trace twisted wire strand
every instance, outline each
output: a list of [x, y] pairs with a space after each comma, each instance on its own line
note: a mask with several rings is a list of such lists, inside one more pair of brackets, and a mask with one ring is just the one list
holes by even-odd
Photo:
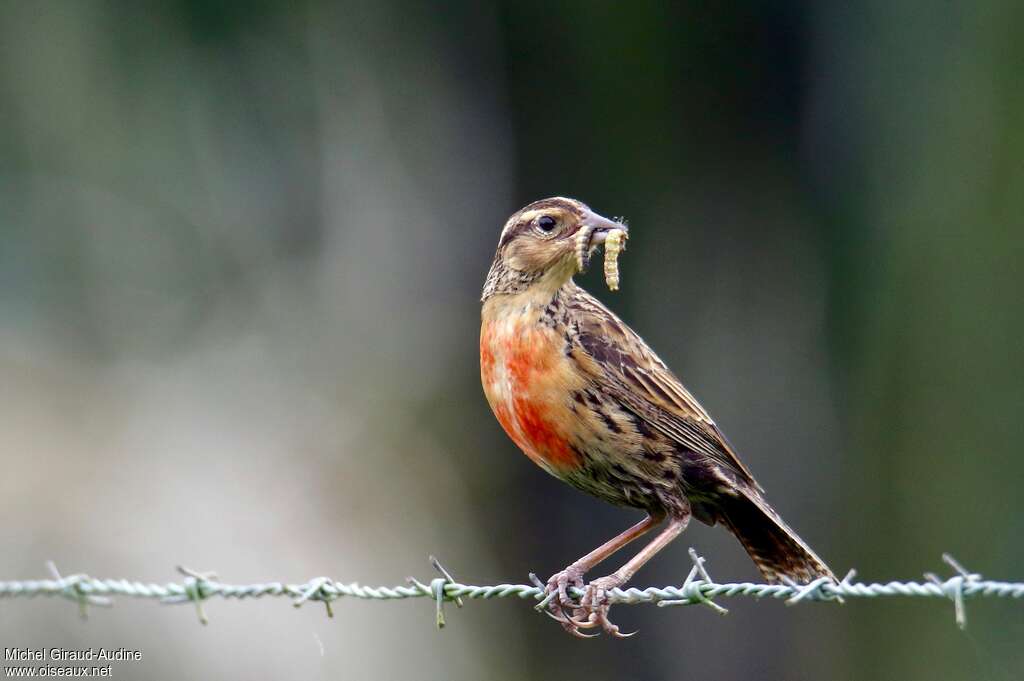
[[[515, 598], [538, 601], [537, 607], [542, 608], [547, 602], [543, 583], [531, 574], [532, 584], [467, 585], [455, 581], [435, 558], [430, 560], [441, 575], [426, 583], [410, 577], [406, 586], [370, 586], [318, 577], [303, 583], [266, 582], [243, 585], [219, 581], [215, 574], [198, 572], [179, 566], [183, 579], [177, 582], [154, 583], [123, 579], [94, 578], [84, 574], [61, 576], [53, 564], [48, 564], [53, 577], [46, 579], [0, 581], [0, 598], [63, 597], [77, 602], [84, 617], [88, 605], [111, 606], [115, 597], [157, 600], [166, 604], [194, 603], [202, 624], [208, 621], [201, 605], [209, 599], [290, 598], [296, 608], [309, 601], [323, 602], [332, 616], [331, 602], [341, 598], [384, 600], [431, 598], [436, 602], [437, 626], [445, 626], [443, 603], [454, 602], [461, 607], [463, 599]], [[848, 598], [909, 597], [941, 598], [954, 601], [957, 625], [966, 626], [964, 599], [978, 597], [1023, 599], [1024, 583], [989, 580], [968, 571], [948, 555], [943, 557], [956, 573], [945, 580], [926, 573], [925, 581], [853, 582], [853, 570], [839, 583], [823, 577], [808, 584], [768, 584], [748, 582], [716, 583], [709, 576], [700, 557], [691, 548], [690, 553], [694, 565], [682, 586], [613, 589], [607, 593], [612, 604], [652, 603], [659, 606], [704, 605], [724, 614], [726, 610], [713, 601], [717, 598], [747, 597], [779, 599], [794, 604], [804, 601], [842, 601]], [[580, 598], [582, 592], [575, 588], [573, 595]]]

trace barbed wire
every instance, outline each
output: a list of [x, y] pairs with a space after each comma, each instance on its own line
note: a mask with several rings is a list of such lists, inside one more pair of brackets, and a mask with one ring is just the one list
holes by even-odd
[[[150, 583], [131, 580], [94, 578], [84, 574], [61, 576], [53, 563], [48, 563], [51, 579], [0, 581], [0, 598], [64, 597], [78, 603], [81, 615], [86, 618], [88, 606], [112, 606], [115, 597], [157, 600], [165, 604], [194, 604], [202, 625], [208, 622], [202, 603], [212, 598], [239, 599], [274, 597], [290, 598], [296, 608], [310, 601], [324, 602], [328, 616], [333, 616], [332, 602], [341, 598], [380, 600], [431, 598], [436, 603], [436, 624], [440, 628], [445, 625], [444, 603], [454, 602], [461, 607], [464, 599], [514, 598], [538, 601], [536, 608], [543, 609], [553, 595], [545, 596], [544, 584], [534, 575], [530, 574], [531, 584], [468, 585], [457, 582], [434, 557], [429, 559], [440, 575], [427, 583], [410, 577], [404, 586], [369, 586], [318, 577], [299, 584], [272, 582], [239, 585], [220, 582], [214, 572], [200, 572], [178, 566], [183, 578], [180, 582]], [[956, 623], [962, 628], [966, 627], [965, 599], [975, 597], [1024, 598], [1024, 583], [988, 580], [968, 571], [948, 554], [942, 558], [956, 573], [945, 580], [926, 572], [924, 581], [891, 581], [884, 583], [853, 582], [856, 572], [851, 570], [839, 583], [823, 577], [807, 584], [786, 583], [770, 584], [748, 582], [716, 583], [709, 576], [702, 557], [690, 548], [693, 566], [682, 586], [614, 589], [607, 593], [611, 604], [633, 604], [652, 603], [660, 607], [692, 605], [705, 605], [724, 615], [728, 611], [712, 599], [724, 597], [744, 597], [780, 599], [791, 605], [806, 601], [843, 601], [847, 598], [910, 597], [944, 598], [954, 601]], [[572, 589], [573, 597], [583, 596], [580, 589]]]

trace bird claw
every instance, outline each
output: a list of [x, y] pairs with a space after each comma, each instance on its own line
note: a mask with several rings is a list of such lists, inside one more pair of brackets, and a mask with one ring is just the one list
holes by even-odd
[[569, 633], [578, 638], [592, 638], [598, 636], [598, 634], [585, 634], [579, 630], [579, 627], [575, 626], [571, 623], [571, 618], [569, 618], [563, 614], [557, 616], [548, 610], [543, 610], [544, 614], [559, 623]]
[[[546, 613], [561, 624], [568, 633], [580, 638], [594, 638], [598, 633], [586, 634], [581, 630], [599, 628], [609, 635], [618, 638], [629, 638], [638, 632], [623, 633], [608, 617], [610, 607], [608, 591], [619, 586], [622, 582], [614, 576], [605, 577], [595, 580], [584, 587], [582, 579], [583, 573], [578, 569], [571, 566], [552, 576], [547, 583], [545, 596], [554, 595], [550, 600]], [[578, 603], [571, 596], [569, 592], [570, 588], [583, 589], [584, 593]]]

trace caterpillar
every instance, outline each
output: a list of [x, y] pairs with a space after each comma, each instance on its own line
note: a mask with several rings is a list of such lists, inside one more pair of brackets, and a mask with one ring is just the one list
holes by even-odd
[[618, 267], [618, 257], [621, 251], [624, 250], [624, 242], [628, 238], [628, 234], [622, 229], [613, 229], [607, 233], [604, 243], [605, 256], [604, 261], [604, 272], [606, 284], [611, 291], [617, 291], [619, 288], [620, 279]]
[[575, 240], [575, 252], [578, 269], [581, 272], [585, 272], [589, 268], [590, 254], [590, 242], [591, 236], [595, 228], [584, 226], [578, 230]]

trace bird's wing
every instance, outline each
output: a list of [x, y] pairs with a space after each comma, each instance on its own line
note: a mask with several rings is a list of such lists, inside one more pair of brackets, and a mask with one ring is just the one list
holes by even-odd
[[723, 466], [759, 489], [749, 469], [744, 465], [708, 413], [637, 334], [595, 298], [580, 288], [574, 302], [580, 314], [574, 316], [579, 344], [591, 361], [582, 364], [600, 388], [651, 427], [678, 444]]

